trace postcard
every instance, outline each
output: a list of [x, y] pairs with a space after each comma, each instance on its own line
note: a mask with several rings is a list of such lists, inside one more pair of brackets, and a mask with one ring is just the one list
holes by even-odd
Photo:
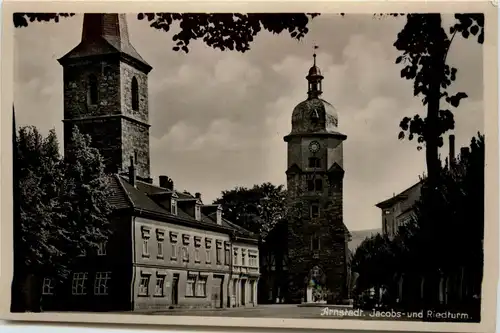
[[490, 332], [495, 326], [498, 256], [497, 7], [492, 2], [383, 2], [277, 2], [273, 3], [107, 2], [92, 3], [6, 1], [4, 7], [2, 62], [2, 318], [18, 321], [175, 325], [209, 327], [333, 329], [456, 332]]

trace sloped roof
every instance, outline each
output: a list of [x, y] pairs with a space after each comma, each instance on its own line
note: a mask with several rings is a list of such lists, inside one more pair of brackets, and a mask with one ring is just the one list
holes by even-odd
[[419, 189], [419, 187], [424, 183], [421, 181], [419, 181], [403, 191], [396, 195], [392, 197], [377, 204], [376, 203], [376, 207], [383, 209], [394, 205], [396, 203], [400, 201], [406, 200], [411, 192]]
[[[225, 232], [235, 232], [246, 237], [257, 238], [255, 235], [245, 229], [234, 224], [224, 219], [221, 226], [217, 225], [216, 214], [212, 214], [206, 215], [202, 213], [200, 222], [179, 207], [178, 207], [176, 216], [172, 214], [153, 199], [155, 194], [162, 193], [174, 192], [139, 180], [136, 181], [136, 186], [131, 185], [128, 181], [126, 177], [118, 175], [113, 175], [109, 177], [111, 194], [109, 201], [115, 210], [130, 208], [135, 208], [162, 216], [166, 218], [171, 218], [173, 223], [178, 220], [182, 220], [197, 224], [201, 227], [206, 226], [218, 227], [227, 231]], [[186, 193], [176, 193], [186, 199], [190, 198], [195, 199], [197, 198]]]
[[142, 58], [130, 42], [127, 23], [125, 14], [117, 14], [105, 13], [98, 14], [90, 13], [84, 15], [81, 42], [74, 48], [61, 58], [60, 60], [80, 58], [89, 56], [111, 54], [115, 53], [124, 54], [138, 62], [150, 70], [151, 66]]

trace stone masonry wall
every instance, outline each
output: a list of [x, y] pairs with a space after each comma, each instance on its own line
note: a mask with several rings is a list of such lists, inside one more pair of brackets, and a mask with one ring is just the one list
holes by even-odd
[[126, 171], [130, 163], [130, 156], [136, 157], [135, 156], [137, 152], [137, 158], [135, 162], [136, 172], [137, 176], [144, 178], [150, 178], [150, 158], [149, 135], [149, 128], [141, 124], [125, 119], [121, 119], [122, 135], [121, 133], [122, 147], [121, 151], [122, 155], [122, 170]]
[[[347, 296], [347, 277], [346, 238], [343, 226], [343, 194], [343, 176], [338, 174], [327, 176], [323, 173], [325, 184], [325, 191], [329, 193], [315, 198], [305, 191], [307, 175], [290, 176], [288, 182], [288, 189], [294, 189], [299, 186], [295, 193], [302, 197], [302, 218], [296, 215], [288, 218], [288, 241], [289, 271], [291, 282], [290, 291], [291, 300], [296, 302], [305, 297], [304, 291], [310, 270], [315, 266], [319, 266], [324, 272], [326, 277], [325, 286], [330, 292], [329, 302], [339, 302]], [[308, 199], [319, 200], [322, 207], [322, 214], [320, 218], [312, 220], [309, 218]], [[321, 235], [320, 251], [314, 255], [311, 250], [311, 237], [315, 232]]]
[[[105, 157], [106, 170], [110, 172], [126, 171], [129, 165], [130, 157], [137, 155], [136, 168], [138, 177], [148, 178], [150, 174], [149, 131], [148, 125], [139, 123], [148, 123], [148, 92], [147, 75], [127, 64], [120, 62], [118, 58], [104, 57], [91, 60], [79, 60], [65, 66], [63, 71], [64, 79], [64, 119], [76, 121], [64, 124], [65, 132], [64, 136], [65, 144], [71, 138], [73, 125], [78, 124], [82, 132], [91, 135], [94, 147], [98, 148]], [[98, 86], [98, 103], [93, 106], [90, 102], [89, 78], [92, 74], [96, 77]], [[132, 98], [131, 89], [133, 76], [137, 79], [139, 91], [139, 109], [136, 111], [132, 109]], [[135, 122], [126, 119], [114, 118], [88, 119], [97, 116], [121, 115], [130, 117], [139, 121]], [[88, 118], [83, 122], [78, 120]]]
[[[121, 81], [121, 96], [122, 114], [147, 123], [149, 118], [148, 103], [148, 76], [144, 73], [125, 63], [120, 63]], [[133, 110], [132, 105], [132, 81], [134, 77], [138, 80], [139, 100], [139, 106], [138, 110]]]
[[99, 150], [104, 159], [104, 163], [106, 166], [106, 172], [110, 172], [114, 173], [119, 171], [117, 167], [121, 165], [122, 154], [121, 125], [120, 118], [106, 118], [102, 119], [97, 119], [86, 121], [65, 122], [64, 127], [64, 144], [65, 149], [70, 142], [74, 125], [76, 125], [81, 133], [90, 135], [92, 140], [91, 145]]
[[[82, 118], [89, 116], [115, 115], [121, 113], [120, 98], [120, 66], [118, 60], [103, 60], [98, 62], [82, 61], [66, 66], [63, 71], [64, 91], [64, 119], [70, 119]], [[99, 95], [98, 103], [94, 105], [89, 104], [89, 78], [92, 73], [97, 79]]]

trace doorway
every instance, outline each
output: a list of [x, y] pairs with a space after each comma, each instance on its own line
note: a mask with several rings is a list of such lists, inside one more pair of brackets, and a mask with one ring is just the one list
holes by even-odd
[[179, 274], [174, 274], [173, 277], [172, 284], [171, 297], [171, 301], [172, 305], [177, 305], [178, 303], [178, 288]]
[[241, 298], [240, 296], [241, 303], [240, 303], [243, 307], [246, 303], [246, 280], [241, 280]]
[[222, 308], [223, 306], [223, 278], [214, 276], [213, 278], [212, 291], [212, 307], [217, 308]]

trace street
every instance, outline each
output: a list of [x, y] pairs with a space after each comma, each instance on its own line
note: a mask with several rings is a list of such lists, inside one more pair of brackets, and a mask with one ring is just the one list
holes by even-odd
[[268, 304], [264, 305], [259, 305], [255, 307], [239, 308], [213, 309], [177, 309], [151, 313], [155, 315], [196, 316], [210, 316], [233, 317], [245, 317], [268, 318], [321, 318], [344, 319], [380, 320], [385, 318], [374, 318], [369, 316], [367, 312], [360, 315], [342, 315], [342, 311], [348, 311], [351, 309], [341, 308], [329, 307], [330, 311], [325, 313], [326, 304], [324, 307], [300, 307], [294, 304]]

